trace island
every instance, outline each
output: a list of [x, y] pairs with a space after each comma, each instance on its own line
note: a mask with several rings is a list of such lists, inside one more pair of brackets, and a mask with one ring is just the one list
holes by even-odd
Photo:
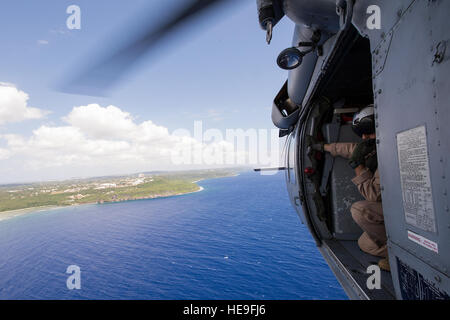
[[151, 172], [120, 176], [115, 176], [80, 179], [74, 179], [63, 181], [40, 182], [24, 184], [0, 185], [0, 214], [17, 210], [51, 207], [57, 207], [96, 203], [100, 204], [105, 203], [158, 198], [179, 195], [201, 191], [203, 189], [196, 183], [202, 180], [233, 176], [237, 175], [244, 169], [212, 169], [208, 170], [199, 170], [172, 172]]

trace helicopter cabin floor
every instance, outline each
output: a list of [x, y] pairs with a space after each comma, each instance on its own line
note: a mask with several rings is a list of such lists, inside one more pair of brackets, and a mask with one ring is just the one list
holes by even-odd
[[[371, 274], [367, 273], [367, 268], [371, 265], [377, 265], [380, 258], [364, 253], [366, 252], [361, 251], [356, 241], [350, 240], [337, 240], [324, 240], [327, 249], [333, 253], [332, 261], [326, 259], [329, 264], [339, 264], [345, 268], [348, 274], [348, 276], [344, 279], [339, 277], [342, 286], [349, 296], [351, 298], [355, 298], [381, 300], [390, 300], [395, 299], [395, 292], [390, 272], [388, 272], [381, 270], [381, 289], [373, 289], [371, 290], [367, 288], [367, 279]], [[353, 291], [364, 291], [364, 294], [349, 294], [348, 290]], [[342, 274], [342, 272], [336, 269], [336, 265], [330, 265], [330, 266], [334, 273], [338, 272]], [[343, 279], [346, 283], [342, 283]], [[351, 282], [357, 282], [352, 284]]]

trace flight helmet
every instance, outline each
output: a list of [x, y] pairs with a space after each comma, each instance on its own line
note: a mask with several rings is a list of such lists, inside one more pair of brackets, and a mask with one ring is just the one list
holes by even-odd
[[354, 115], [352, 123], [352, 129], [358, 136], [362, 137], [363, 134], [371, 134], [375, 133], [374, 105], [372, 104], [364, 108]]

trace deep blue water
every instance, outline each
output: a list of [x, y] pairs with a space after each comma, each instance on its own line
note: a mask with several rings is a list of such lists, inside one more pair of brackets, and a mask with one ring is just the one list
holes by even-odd
[[[98, 205], [90, 205], [38, 212], [0, 222], [0, 299], [346, 299], [347, 297], [320, 254], [306, 227], [302, 224], [288, 201], [283, 174], [264, 176], [254, 173], [245, 173], [240, 176], [202, 181], [205, 191], [176, 197]], [[81, 269], [81, 290], [68, 290], [66, 285], [68, 265], [78, 265]]]

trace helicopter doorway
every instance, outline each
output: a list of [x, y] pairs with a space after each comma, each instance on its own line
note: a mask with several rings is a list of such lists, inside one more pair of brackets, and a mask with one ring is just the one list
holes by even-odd
[[[345, 47], [346, 52], [334, 55], [339, 59], [333, 65], [319, 90], [311, 100], [310, 109], [306, 118], [299, 128], [299, 173], [306, 205], [302, 208], [308, 212], [304, 214], [311, 220], [321, 243], [319, 249], [350, 298], [359, 299], [396, 299], [391, 274], [382, 270], [381, 275], [381, 290], [369, 290], [366, 283], [369, 275], [367, 271], [369, 266], [378, 264], [379, 258], [365, 253], [358, 247], [358, 239], [364, 231], [353, 221], [350, 210], [352, 204], [364, 199], [352, 181], [355, 175], [353, 170], [349, 167], [346, 159], [338, 157], [333, 158], [327, 153], [314, 151], [311, 146], [315, 142], [331, 143], [342, 142], [358, 143], [362, 140], [351, 130], [352, 116], [361, 109], [374, 102], [372, 78], [372, 60], [369, 40], [356, 34], [350, 45]], [[316, 172], [308, 176], [307, 172]]]

